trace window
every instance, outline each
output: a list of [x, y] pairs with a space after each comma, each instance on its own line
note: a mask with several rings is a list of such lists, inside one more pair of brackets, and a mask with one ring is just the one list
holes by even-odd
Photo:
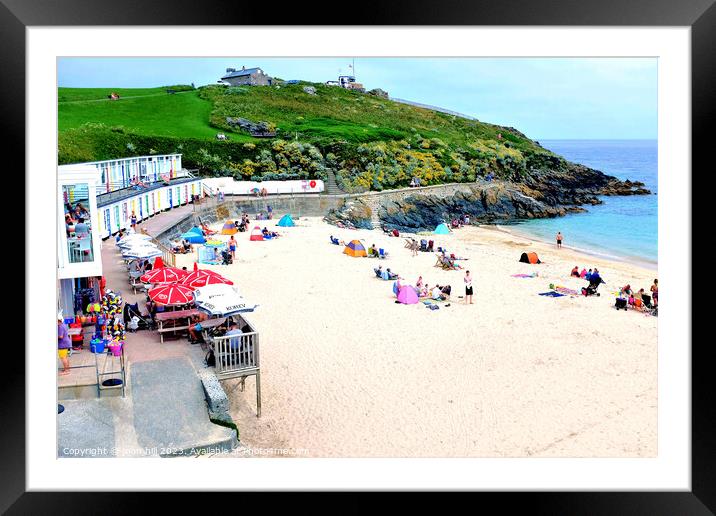
[[86, 183], [62, 185], [67, 244], [69, 263], [76, 263], [94, 261], [92, 223], [89, 207], [89, 189]]

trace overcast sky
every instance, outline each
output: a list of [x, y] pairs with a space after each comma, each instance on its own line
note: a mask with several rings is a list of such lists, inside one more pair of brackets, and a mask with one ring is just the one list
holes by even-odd
[[[368, 89], [381, 88], [389, 92], [390, 96], [445, 108], [473, 116], [483, 121], [514, 127], [535, 139], [655, 139], [657, 135], [657, 58], [356, 58], [355, 63], [355, 78]], [[336, 79], [338, 75], [350, 73], [351, 58], [63, 58], [58, 60], [58, 85], [69, 87], [149, 87], [193, 82], [197, 86], [215, 83], [228, 67], [260, 67], [271, 76], [319, 82]]]

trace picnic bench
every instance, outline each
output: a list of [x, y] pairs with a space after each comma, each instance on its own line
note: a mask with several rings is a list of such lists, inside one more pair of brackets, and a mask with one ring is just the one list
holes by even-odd
[[[188, 330], [190, 323], [192, 317], [200, 313], [198, 309], [189, 309], [186, 310], [158, 312], [155, 316], [155, 320], [158, 326], [157, 330], [160, 336], [160, 342], [163, 343], [163, 334], [167, 332], [174, 332]], [[180, 324], [185, 321], [186, 319], [186, 324]]]
[[219, 317], [205, 320], [200, 322], [202, 330], [201, 333], [205, 344], [209, 344], [211, 340], [211, 335], [210, 337], [209, 331], [226, 323], [228, 317]]

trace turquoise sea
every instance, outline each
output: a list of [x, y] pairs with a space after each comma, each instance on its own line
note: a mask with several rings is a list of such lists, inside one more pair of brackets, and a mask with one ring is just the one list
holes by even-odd
[[[600, 197], [604, 204], [596, 206], [584, 206], [587, 212], [551, 219], [532, 220], [518, 223], [513, 226], [514, 231], [545, 241], [554, 242], [556, 233], [560, 230], [564, 236], [563, 245], [589, 252], [623, 259], [656, 264], [658, 255], [658, 195], [612, 197], [608, 196]], [[619, 178], [642, 182], [656, 195], [658, 187], [657, 140], [540, 140], [541, 145], [573, 162], [582, 164]]]

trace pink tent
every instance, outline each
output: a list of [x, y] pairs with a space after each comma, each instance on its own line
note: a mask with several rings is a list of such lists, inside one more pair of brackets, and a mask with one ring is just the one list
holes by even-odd
[[417, 304], [419, 300], [416, 292], [414, 287], [410, 285], [402, 285], [398, 292], [397, 298], [400, 303], [405, 304]]

